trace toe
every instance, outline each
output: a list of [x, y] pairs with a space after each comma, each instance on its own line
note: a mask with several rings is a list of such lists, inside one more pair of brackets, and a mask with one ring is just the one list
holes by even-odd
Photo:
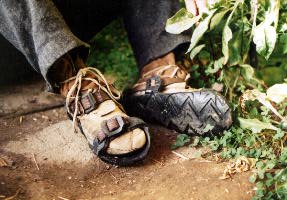
[[146, 136], [143, 130], [137, 128], [118, 137], [117, 137], [111, 141], [108, 148], [107, 149], [107, 153], [112, 155], [116, 155], [125, 154], [135, 151], [138, 149], [142, 148], [145, 145], [146, 141]]

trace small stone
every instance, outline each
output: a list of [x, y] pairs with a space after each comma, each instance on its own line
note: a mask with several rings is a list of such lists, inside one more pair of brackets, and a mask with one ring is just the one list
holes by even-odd
[[49, 120], [49, 117], [44, 115], [40, 116], [43, 118], [41, 119]]
[[109, 167], [111, 166], [107, 165], [105, 166], [106, 170], [109, 170], [111, 168]]
[[19, 121], [20, 124], [22, 124], [23, 120], [24, 117], [22, 116], [20, 116]]

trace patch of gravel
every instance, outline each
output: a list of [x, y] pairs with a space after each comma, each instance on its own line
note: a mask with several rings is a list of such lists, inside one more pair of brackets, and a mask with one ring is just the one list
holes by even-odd
[[70, 120], [65, 120], [47, 127], [40, 131], [33, 134], [26, 135], [22, 139], [15, 141], [11, 141], [3, 147], [4, 150], [10, 152], [23, 155], [28, 158], [33, 158], [33, 154], [34, 155], [38, 163], [61, 164], [66, 162], [70, 163], [81, 164], [81, 165], [86, 164], [95, 158], [95, 156], [90, 149], [86, 140], [80, 132], [74, 133], [72, 124]]

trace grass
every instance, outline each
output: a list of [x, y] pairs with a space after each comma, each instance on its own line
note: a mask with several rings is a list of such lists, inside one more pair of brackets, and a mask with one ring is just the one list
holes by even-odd
[[124, 29], [123, 24], [121, 20], [116, 20], [103, 29], [100, 33], [98, 33], [92, 41], [92, 45], [90, 57], [88, 59], [87, 63], [91, 66], [95, 66], [103, 72], [108, 78], [113, 80], [116, 87], [122, 90], [126, 88], [131, 86], [137, 79], [138, 75], [138, 71], [133, 53], [127, 37], [127, 33]]

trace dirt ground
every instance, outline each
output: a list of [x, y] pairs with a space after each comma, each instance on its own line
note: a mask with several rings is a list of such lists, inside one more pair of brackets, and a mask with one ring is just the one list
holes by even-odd
[[67, 119], [62, 103], [62, 98], [43, 92], [44, 86], [43, 82], [37, 80], [24, 85], [4, 87], [0, 88], [0, 156], [6, 160], [7, 167], [0, 167], [0, 199], [13, 197], [9, 199], [62, 200], [99, 199], [146, 199], [150, 200], [167, 199], [209, 200], [238, 200], [251, 199], [254, 186], [248, 182], [249, 173], [235, 174], [232, 179], [224, 180], [219, 179], [227, 163], [220, 163], [197, 157], [198, 152], [204, 150], [185, 147], [172, 151], [170, 147], [175, 140], [177, 133], [156, 125], [151, 125], [152, 139], [152, 147], [148, 158], [141, 164], [131, 167], [116, 167], [105, 164], [92, 154], [83, 136], [79, 133], [74, 133], [71, 124]]

